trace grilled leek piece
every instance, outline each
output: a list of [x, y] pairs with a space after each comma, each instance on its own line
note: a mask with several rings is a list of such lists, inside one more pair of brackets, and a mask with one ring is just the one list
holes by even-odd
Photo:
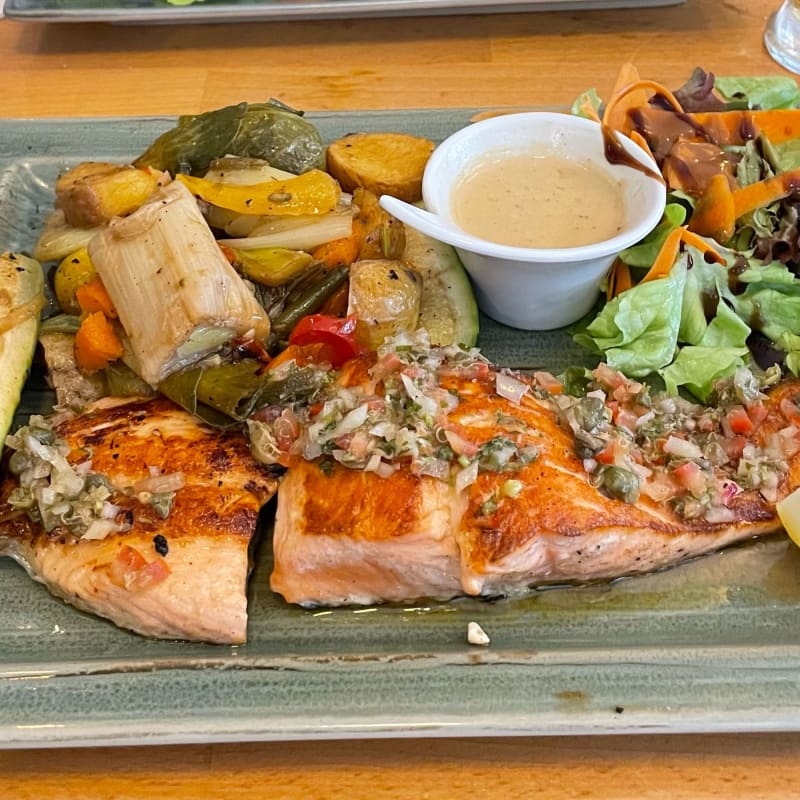
[[34, 258], [40, 262], [60, 260], [87, 246], [92, 237], [99, 231], [100, 226], [89, 228], [76, 227], [67, 223], [63, 209], [58, 208], [51, 212], [45, 221], [44, 225], [33, 251]]
[[173, 182], [162, 188], [146, 203], [127, 217], [115, 219], [91, 240], [88, 248], [90, 257], [116, 309], [141, 377], [154, 387], [170, 374], [219, 350], [233, 338], [242, 337], [265, 341], [270, 331], [269, 318], [246, 284], [224, 257], [192, 195], [181, 182]]
[[43, 272], [39, 263], [32, 259], [18, 254], [7, 253], [0, 255], [0, 445], [4, 441], [12, 422], [35, 350], [41, 309], [44, 304], [44, 285]]

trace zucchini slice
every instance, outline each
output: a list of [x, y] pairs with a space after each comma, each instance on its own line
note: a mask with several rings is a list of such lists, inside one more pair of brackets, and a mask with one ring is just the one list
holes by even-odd
[[469, 278], [455, 251], [451, 246], [438, 241], [406, 225], [406, 243], [402, 260], [421, 274], [423, 279], [423, 287], [418, 327], [427, 329], [431, 339], [431, 344], [443, 346], [454, 344], [470, 347], [475, 345], [479, 329], [478, 309]]
[[39, 262], [21, 254], [5, 253], [0, 256], [0, 443], [4, 441], [12, 423], [35, 351], [41, 310], [44, 304], [44, 282], [43, 271]]

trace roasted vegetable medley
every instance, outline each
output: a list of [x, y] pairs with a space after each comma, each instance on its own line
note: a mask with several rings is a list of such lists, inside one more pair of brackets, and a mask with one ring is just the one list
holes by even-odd
[[[281, 364], [291, 363], [290, 391], [300, 390], [305, 364], [334, 368], [364, 350], [375, 349], [385, 337], [424, 326], [437, 344], [475, 344], [477, 313], [468, 283], [453, 252], [406, 229], [379, 206], [378, 191], [420, 201], [421, 174], [434, 143], [405, 133], [362, 133], [325, 146], [314, 126], [296, 111], [274, 102], [228, 107], [180, 120], [130, 164], [84, 162], [59, 177], [55, 187], [55, 206], [36, 245], [35, 258], [54, 263], [53, 287], [61, 312], [43, 322], [40, 336], [60, 402], [79, 407], [98, 396], [161, 393], [214, 425], [235, 425], [288, 389], [285, 371], [277, 373]], [[453, 308], [451, 286], [462, 287]]]

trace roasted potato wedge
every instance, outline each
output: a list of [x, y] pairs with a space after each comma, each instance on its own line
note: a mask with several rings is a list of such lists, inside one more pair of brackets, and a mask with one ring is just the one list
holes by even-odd
[[80, 228], [90, 228], [107, 222], [114, 217], [128, 214], [137, 208], [154, 193], [165, 180], [164, 175], [154, 170], [138, 169], [130, 166], [98, 162], [85, 162], [59, 177], [56, 183], [56, 205], [62, 209], [68, 224]]
[[356, 260], [350, 267], [349, 299], [347, 313], [357, 316], [357, 336], [362, 345], [375, 349], [381, 345], [387, 336], [393, 336], [402, 331], [412, 331], [417, 327], [423, 286], [421, 276], [416, 271], [399, 260], [389, 259]]
[[352, 133], [333, 142], [327, 147], [327, 169], [337, 179], [344, 190], [351, 193], [357, 187], [365, 188], [377, 195], [388, 194], [410, 202], [418, 202], [421, 198], [421, 185], [424, 168], [435, 146], [431, 140], [402, 133]]

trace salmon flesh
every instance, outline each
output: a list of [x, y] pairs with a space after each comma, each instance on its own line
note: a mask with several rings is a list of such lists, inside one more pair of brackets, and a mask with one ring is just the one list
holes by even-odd
[[[279, 489], [274, 536], [275, 564], [270, 586], [288, 601], [308, 607], [451, 598], [458, 595], [491, 596], [518, 593], [534, 586], [610, 579], [657, 570], [746, 539], [777, 531], [781, 528], [774, 502], [800, 484], [800, 461], [793, 446], [778, 487], [769, 499], [755, 488], [736, 486], [719, 517], [679, 514], [676, 505], [641, 493], [633, 502], [603, 491], [587, 468], [589, 461], [577, 454], [574, 433], [566, 423], [555, 396], [529, 391], [520, 403], [496, 392], [497, 374], [492, 368], [484, 377], [451, 380], [446, 388], [459, 399], [446, 421], [450, 429], [460, 431], [460, 439], [481, 446], [496, 437], [511, 437], [519, 447], [535, 448], [538, 457], [512, 471], [481, 471], [470, 485], [460, 489], [452, 481], [417, 473], [404, 463], [388, 477], [348, 468], [333, 460], [302, 461], [290, 468]], [[795, 443], [799, 432], [784, 415], [786, 397], [799, 392], [796, 382], [775, 388], [763, 403], [765, 415], [751, 439], [757, 443], [786, 430]], [[735, 478], [734, 461], [719, 467], [703, 467], [719, 481]], [[734, 435], [729, 441], [744, 446]]]
[[[224, 643], [244, 643], [247, 629], [246, 585], [249, 572], [249, 546], [256, 529], [260, 508], [275, 492], [278, 481], [270, 469], [254, 461], [241, 432], [219, 432], [163, 398], [123, 400], [107, 398], [90, 404], [84, 412], [55, 423], [55, 433], [69, 445], [68, 463], [90, 464], [92, 472], [103, 476], [114, 488], [108, 507], [119, 529], [98, 538], [84, 538], [63, 524], [47, 529], [9, 501], [19, 479], [8, 475], [0, 490], [0, 554], [13, 558], [55, 595], [83, 610], [107, 618], [119, 626], [147, 636]], [[179, 487], [167, 492], [147, 491], [150, 483], [157, 491], [161, 476], [178, 476]], [[169, 509], [152, 501], [158, 496], [169, 504]]]

